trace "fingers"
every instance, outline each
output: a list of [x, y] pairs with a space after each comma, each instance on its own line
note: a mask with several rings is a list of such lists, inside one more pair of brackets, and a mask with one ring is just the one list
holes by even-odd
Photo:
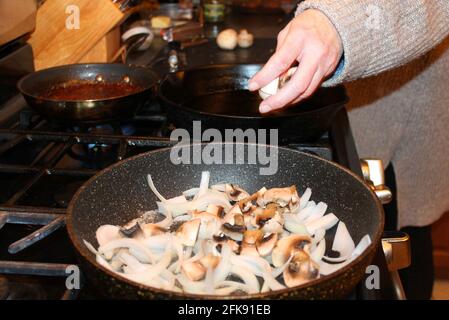
[[285, 38], [283, 42], [275, 53], [269, 60], [265, 66], [250, 80], [249, 85], [249, 89], [252, 91], [258, 90], [268, 84], [273, 80], [278, 77], [286, 71], [287, 71], [294, 61], [301, 57], [302, 46], [302, 42], [300, 38], [293, 38], [290, 32]]
[[319, 61], [313, 54], [305, 54], [299, 65], [298, 69], [287, 84], [275, 95], [268, 98], [261, 103], [260, 110], [261, 113], [265, 113], [279, 109], [289, 104], [307, 91], [311, 85], [318, 86], [319, 82], [319, 74], [315, 77], [318, 71]]
[[304, 92], [304, 93], [300, 95], [294, 100], [293, 100], [291, 104], [296, 104], [300, 102], [305, 99], [309, 98], [318, 88], [323, 80], [324, 76], [323, 72], [319, 68], [313, 77], [313, 78], [309, 86]]
[[290, 22], [284, 29], [280, 31], [277, 37], [277, 43], [275, 52], [278, 51], [283, 44], [288, 33], [289, 33], [291, 24]]

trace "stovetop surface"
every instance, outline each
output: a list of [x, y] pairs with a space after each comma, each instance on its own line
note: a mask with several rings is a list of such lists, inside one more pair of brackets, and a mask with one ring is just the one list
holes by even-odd
[[[66, 266], [78, 263], [64, 227], [64, 215], [71, 198], [79, 187], [100, 170], [118, 161], [139, 153], [173, 145], [168, 136], [173, 128], [161, 111], [156, 101], [150, 101], [140, 110], [132, 121], [98, 126], [94, 128], [70, 127], [54, 124], [43, 119], [28, 108], [22, 98], [15, 91], [16, 97], [8, 92], [8, 103], [0, 103], [0, 299], [94, 299], [103, 298], [87, 280], [81, 290], [67, 290], [65, 284]], [[359, 160], [350, 129], [346, 112], [343, 108], [337, 115], [329, 132], [313, 143], [290, 143], [288, 147], [312, 153], [337, 162], [361, 175]], [[191, 67], [203, 63], [263, 63], [270, 56], [275, 39], [256, 41], [254, 51], [237, 51], [233, 53], [218, 51], [212, 43], [192, 48], [179, 57], [184, 64]], [[361, 285], [349, 298], [366, 299], [390, 299], [394, 297], [384, 256], [380, 248], [374, 263], [380, 267], [382, 275], [381, 290], [366, 291]], [[148, 63], [149, 54], [141, 53], [134, 58], [144, 64]], [[156, 71], [162, 74], [168, 70], [164, 62], [153, 66]]]

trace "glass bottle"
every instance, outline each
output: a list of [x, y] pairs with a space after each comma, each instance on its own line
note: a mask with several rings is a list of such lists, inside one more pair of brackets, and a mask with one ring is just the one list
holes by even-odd
[[204, 16], [206, 22], [211, 22], [215, 23], [224, 21], [226, 8], [226, 0], [203, 0], [203, 4]]

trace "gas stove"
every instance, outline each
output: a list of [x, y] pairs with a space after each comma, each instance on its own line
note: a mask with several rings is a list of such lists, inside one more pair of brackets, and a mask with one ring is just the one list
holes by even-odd
[[[58, 125], [48, 121], [32, 111], [14, 88], [10, 86], [11, 90], [1, 95], [0, 106], [0, 299], [102, 299], [100, 294], [85, 278], [81, 289], [66, 289], [67, 267], [78, 263], [65, 229], [65, 215], [67, 206], [77, 189], [91, 177], [104, 168], [118, 161], [143, 152], [171, 146], [175, 143], [168, 138], [174, 128], [162, 111], [156, 99], [150, 99], [132, 120], [87, 127]], [[342, 109], [337, 115], [329, 131], [313, 143], [289, 142], [286, 147], [311, 153], [339, 163], [362, 177], [360, 162], [351, 132], [346, 111]], [[382, 247], [380, 246], [374, 262], [381, 271], [381, 290], [369, 290], [361, 283], [348, 299], [394, 299], [393, 288]], [[197, 60], [203, 60], [200, 49], [193, 49]], [[29, 48], [22, 44], [19, 52], [28, 52]], [[211, 62], [223, 62], [215, 56]], [[224, 55], [224, 62], [229, 62], [229, 55]], [[272, 47], [272, 43], [267, 43], [262, 48]], [[260, 55], [259, 60], [266, 59], [266, 56]], [[4, 69], [0, 63], [0, 71]], [[32, 72], [26, 70], [21, 73]]]

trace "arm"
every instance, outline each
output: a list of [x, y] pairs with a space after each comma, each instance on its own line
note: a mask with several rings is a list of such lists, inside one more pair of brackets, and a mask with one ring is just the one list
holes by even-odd
[[337, 74], [327, 81], [324, 85], [334, 85], [342, 82], [364, 77], [371, 76], [404, 64], [426, 53], [444, 39], [449, 33], [449, 0], [405, 0], [395, 1], [389, 0], [365, 1], [341, 0], [335, 1], [329, 0], [306, 1], [299, 5], [297, 15], [311, 8], [319, 10], [325, 14], [335, 26], [342, 40], [344, 56]]
[[278, 36], [278, 45], [275, 53], [259, 73], [250, 81], [250, 90], [257, 90], [287, 70], [294, 61], [300, 62], [298, 70], [290, 82], [275, 95], [264, 101], [261, 106], [261, 112], [266, 112], [280, 108], [288, 104], [297, 102], [311, 95], [324, 79], [324, 86], [329, 86], [382, 72], [408, 62], [425, 53], [444, 39], [449, 33], [449, 0], [363, 0], [307, 0], [299, 5], [297, 15]]

